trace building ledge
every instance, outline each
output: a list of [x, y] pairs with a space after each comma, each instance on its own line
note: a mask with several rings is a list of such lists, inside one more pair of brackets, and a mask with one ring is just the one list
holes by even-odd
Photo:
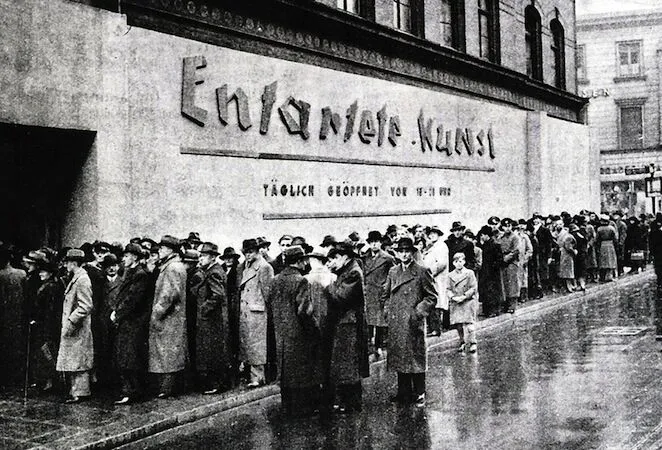
[[613, 80], [616, 83], [620, 83], [638, 81], [646, 81], [647, 77], [646, 75], [637, 75], [633, 76], [622, 76], [614, 77]]
[[653, 152], [662, 154], [662, 146], [654, 146], [656, 147], [639, 148], [617, 149], [601, 149], [600, 152], [602, 154], [628, 154], [632, 155], [638, 153], [653, 153]]

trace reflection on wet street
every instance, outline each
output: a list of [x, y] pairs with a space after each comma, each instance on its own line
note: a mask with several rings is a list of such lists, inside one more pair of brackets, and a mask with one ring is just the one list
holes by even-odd
[[[629, 287], [625, 293], [587, 297], [571, 305], [517, 319], [479, 334], [479, 352], [475, 355], [460, 355], [451, 347], [432, 349], [427, 382], [429, 403], [425, 410], [396, 406], [388, 401], [395, 390], [395, 376], [385, 371], [385, 365], [372, 366], [372, 377], [364, 382], [364, 409], [361, 413], [333, 418], [330, 423], [321, 423], [318, 418], [293, 420], [281, 416], [278, 400], [248, 406], [212, 417], [193, 429], [182, 431], [166, 443], [171, 448], [229, 448], [234, 450], [253, 448], [413, 448], [422, 449], [461, 448], [484, 449], [505, 448], [566, 449], [647, 447], [662, 436], [658, 430], [662, 415], [661, 356], [653, 331], [654, 291], [650, 284]], [[164, 443], [140, 445], [162, 447]]]

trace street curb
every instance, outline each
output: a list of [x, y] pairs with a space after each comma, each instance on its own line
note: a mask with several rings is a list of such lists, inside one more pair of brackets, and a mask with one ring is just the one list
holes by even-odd
[[[103, 427], [91, 430], [50, 443], [50, 448], [63, 448], [80, 450], [113, 448], [132, 443], [167, 430], [197, 421], [233, 408], [269, 398], [280, 394], [280, 388], [274, 384], [228, 396], [215, 402], [195, 407], [189, 410], [179, 412], [169, 417], [164, 417], [128, 431], [112, 435], [104, 435]], [[648, 270], [640, 274], [630, 275], [611, 282], [592, 286], [585, 291], [529, 302], [519, 306], [514, 315], [506, 314], [481, 320], [476, 323], [476, 330], [481, 331], [509, 324], [515, 324], [518, 318], [523, 318], [545, 310], [558, 308], [616, 289], [622, 289], [634, 284], [642, 284], [656, 280], [653, 270]], [[457, 332], [452, 330], [443, 333], [441, 336], [427, 339], [428, 349], [449, 345], [458, 340]], [[375, 367], [386, 362], [382, 359], [371, 363]], [[44, 448], [43, 445], [34, 448]]]

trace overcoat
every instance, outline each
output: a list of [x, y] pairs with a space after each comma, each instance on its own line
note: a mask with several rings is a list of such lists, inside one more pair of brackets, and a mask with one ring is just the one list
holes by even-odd
[[[476, 277], [473, 271], [469, 269], [464, 268], [460, 271], [454, 270], [449, 273], [448, 282], [447, 295], [449, 299], [450, 311], [450, 324], [467, 323], [474, 323], [476, 319], [478, 296], [478, 287]], [[460, 297], [459, 301], [453, 299]]]
[[190, 367], [196, 368], [196, 334], [198, 301], [197, 299], [198, 291], [203, 279], [203, 274], [201, 268], [197, 267], [187, 267], [187, 280], [186, 303], [187, 344], [188, 346], [189, 358], [188, 362]]
[[308, 282], [297, 268], [287, 265], [273, 280], [270, 287], [268, 301], [272, 305], [275, 331], [278, 377], [281, 387], [298, 389], [316, 386], [320, 384], [318, 367], [320, 344], [320, 335], [314, 321], [314, 306], [310, 294]]
[[[24, 315], [26, 274], [23, 270], [14, 268], [9, 265], [5, 268], [0, 269], [0, 349], [2, 356], [3, 373], [0, 373], [0, 382], [21, 382], [21, 369], [24, 365], [25, 357], [25, 319]], [[55, 319], [58, 323], [58, 336], [60, 316]]]
[[575, 279], [574, 261], [576, 250], [576, 240], [568, 230], [564, 228], [557, 237], [557, 242], [560, 252], [560, 260], [558, 268], [558, 277], [564, 279]]
[[621, 219], [615, 221], [616, 237], [617, 237], [616, 246], [616, 251], [619, 259], [624, 257], [624, 249], [625, 243], [627, 236], [627, 226], [625, 222]]
[[461, 252], [465, 254], [466, 267], [473, 270], [475, 267], [475, 258], [474, 247], [472, 243], [463, 237], [458, 238], [454, 235], [450, 235], [445, 241], [447, 245], [449, 258], [448, 265], [449, 270], [453, 270], [452, 261], [453, 257], [456, 253]]
[[596, 229], [592, 223], [588, 223], [583, 230], [585, 236], [587, 240], [587, 251], [586, 255], [585, 264], [586, 269], [590, 270], [598, 268], [597, 257], [597, 252]]
[[337, 276], [329, 271], [324, 269], [314, 269], [304, 276], [308, 281], [308, 287], [313, 307], [313, 319], [316, 327], [319, 331], [320, 335], [320, 350], [318, 353], [318, 360], [317, 369], [319, 382], [322, 383], [325, 375], [329, 370], [331, 355], [331, 349], [332, 339], [328, 337], [333, 335], [329, 327], [328, 314], [329, 293], [326, 288], [336, 280]]
[[533, 247], [530, 238], [526, 232], [518, 232], [519, 244], [519, 270], [518, 274], [519, 278], [520, 288], [528, 288], [528, 263], [533, 255]]
[[648, 231], [645, 226], [636, 221], [628, 224], [627, 233], [624, 245], [624, 254], [625, 264], [636, 267], [644, 262], [642, 261], [631, 261], [631, 252], [648, 251]]
[[149, 355], [148, 370], [152, 373], [173, 373], [184, 370], [188, 356], [186, 326], [186, 288], [187, 274], [179, 256], [173, 254], [162, 261], [156, 281], [149, 330]]
[[238, 273], [238, 264], [234, 264], [229, 267], [222, 265], [226, 273], [226, 277], [228, 298], [228, 325], [229, 335], [228, 350], [230, 353], [230, 359], [234, 367], [238, 367], [238, 362], [240, 339], [239, 334], [240, 312], [239, 293], [238, 288], [239, 284]]
[[75, 372], [91, 370], [94, 364], [94, 351], [91, 324], [91, 316], [93, 308], [92, 289], [90, 279], [84, 268], [79, 267], [74, 272], [71, 280], [66, 287], [62, 314], [60, 343], [56, 367], [56, 371], [69, 372]]
[[64, 284], [57, 278], [53, 277], [42, 283], [37, 292], [36, 307], [31, 313], [29, 318], [34, 322], [31, 333], [30, 347], [34, 372], [37, 380], [44, 380], [50, 377], [55, 369], [56, 358], [59, 345], [62, 311], [64, 296]]
[[504, 263], [501, 247], [491, 238], [482, 244], [483, 255], [483, 262], [478, 280], [479, 297], [483, 305], [483, 313], [487, 316], [497, 313], [500, 311], [505, 299], [504, 289], [501, 269]]
[[616, 231], [611, 225], [602, 225], [598, 228], [596, 238], [598, 254], [598, 265], [599, 269], [616, 269], [617, 265], [616, 242], [617, 242]]
[[502, 267], [502, 275], [504, 286], [504, 293], [507, 298], [519, 297], [520, 293], [519, 272], [519, 261], [520, 257], [519, 250], [519, 238], [515, 233], [511, 232], [501, 236], [499, 242], [503, 255], [504, 264]]
[[267, 363], [267, 319], [268, 307], [267, 303], [269, 287], [274, 276], [274, 271], [271, 265], [258, 255], [252, 263], [244, 266], [239, 286], [240, 298], [240, 322], [239, 326], [240, 340], [240, 360], [252, 365], [263, 365]]
[[423, 265], [429, 269], [434, 279], [437, 292], [437, 301], [435, 307], [448, 310], [449, 305], [446, 293], [447, 285], [447, 279], [449, 270], [448, 261], [449, 261], [447, 244], [440, 239], [430, 247], [424, 251], [423, 261]]
[[538, 240], [538, 268], [540, 280], [545, 281], [550, 278], [549, 264], [549, 260], [552, 256], [552, 252], [555, 245], [554, 239], [549, 228], [542, 225], [534, 232]]
[[588, 240], [586, 236], [586, 227], [580, 227], [580, 229], [571, 233], [576, 242], [576, 248], [577, 252], [574, 261], [574, 268], [575, 278], [582, 278], [586, 276], [586, 267], [588, 248]]
[[358, 383], [361, 379], [369, 376], [367, 323], [365, 317], [365, 305], [363, 273], [356, 259], [352, 259], [336, 272], [337, 279], [327, 287], [329, 298], [328, 321], [332, 331], [329, 337], [332, 341], [331, 350], [331, 367], [330, 380], [333, 385]]
[[227, 370], [230, 364], [229, 345], [230, 341], [229, 318], [229, 309], [227, 293], [227, 281], [226, 274], [221, 265], [214, 261], [202, 271], [203, 278], [196, 295], [197, 303], [196, 336], [196, 367], [198, 371], [221, 373]]
[[374, 326], [385, 327], [386, 323], [384, 316], [383, 305], [381, 299], [381, 293], [389, 270], [394, 264], [394, 258], [382, 250], [377, 251], [379, 252], [374, 253], [370, 250], [363, 258], [365, 291], [366, 311], [366, 317], [368, 325]]
[[115, 363], [119, 371], [133, 371], [144, 372], [147, 367], [147, 349], [148, 329], [152, 300], [150, 296], [151, 286], [150, 276], [140, 264], [133, 268], [126, 268], [122, 279], [115, 296], [115, 323], [116, 327], [114, 349]]
[[427, 350], [425, 340], [425, 318], [436, 305], [438, 294], [430, 270], [412, 261], [407, 268], [399, 263], [390, 270], [383, 291], [383, 295], [389, 328], [389, 337], [387, 359], [387, 366], [388, 370], [404, 373], [424, 373], [427, 369]]

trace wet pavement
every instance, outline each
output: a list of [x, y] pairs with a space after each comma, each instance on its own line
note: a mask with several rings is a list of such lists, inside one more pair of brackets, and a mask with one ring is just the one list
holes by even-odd
[[327, 424], [316, 418], [294, 420], [281, 416], [277, 386], [269, 386], [251, 391], [236, 391], [219, 396], [188, 395], [172, 400], [151, 400], [127, 407], [115, 407], [107, 396], [79, 405], [60, 405], [58, 397], [31, 398], [24, 408], [19, 391], [0, 395], [0, 448], [109, 448], [126, 443], [126, 448], [294, 448], [476, 448], [568, 448], [662, 448], [662, 354], [653, 334], [654, 275], [650, 272], [628, 277], [610, 285], [593, 286], [585, 295], [557, 296], [522, 307], [515, 316], [502, 316], [479, 323], [479, 352], [475, 355], [459, 355], [455, 350], [457, 343], [454, 331], [432, 340], [428, 378], [428, 406], [423, 410], [395, 406], [387, 400], [395, 391], [395, 375], [386, 372], [383, 362], [371, 365], [371, 378], [364, 381], [364, 411], [334, 418]]
[[479, 352], [475, 355], [458, 354], [455, 350], [456, 343], [441, 344], [430, 352], [428, 380], [428, 404], [425, 410], [392, 405], [387, 398], [395, 392], [395, 376], [385, 370], [385, 364], [371, 366], [372, 376], [364, 382], [364, 411], [336, 417], [326, 424], [317, 419], [289, 419], [281, 414], [277, 396], [259, 406], [247, 405], [133, 444], [126, 448], [230, 448], [237, 449], [274, 448], [300, 449], [309, 448], [346, 448], [375, 449], [403, 448], [458, 449], [594, 449], [658, 448], [662, 443], [662, 356], [653, 328], [654, 290], [650, 279], [644, 283], [630, 285], [620, 291], [607, 290], [555, 309], [508, 321], [479, 333]]

